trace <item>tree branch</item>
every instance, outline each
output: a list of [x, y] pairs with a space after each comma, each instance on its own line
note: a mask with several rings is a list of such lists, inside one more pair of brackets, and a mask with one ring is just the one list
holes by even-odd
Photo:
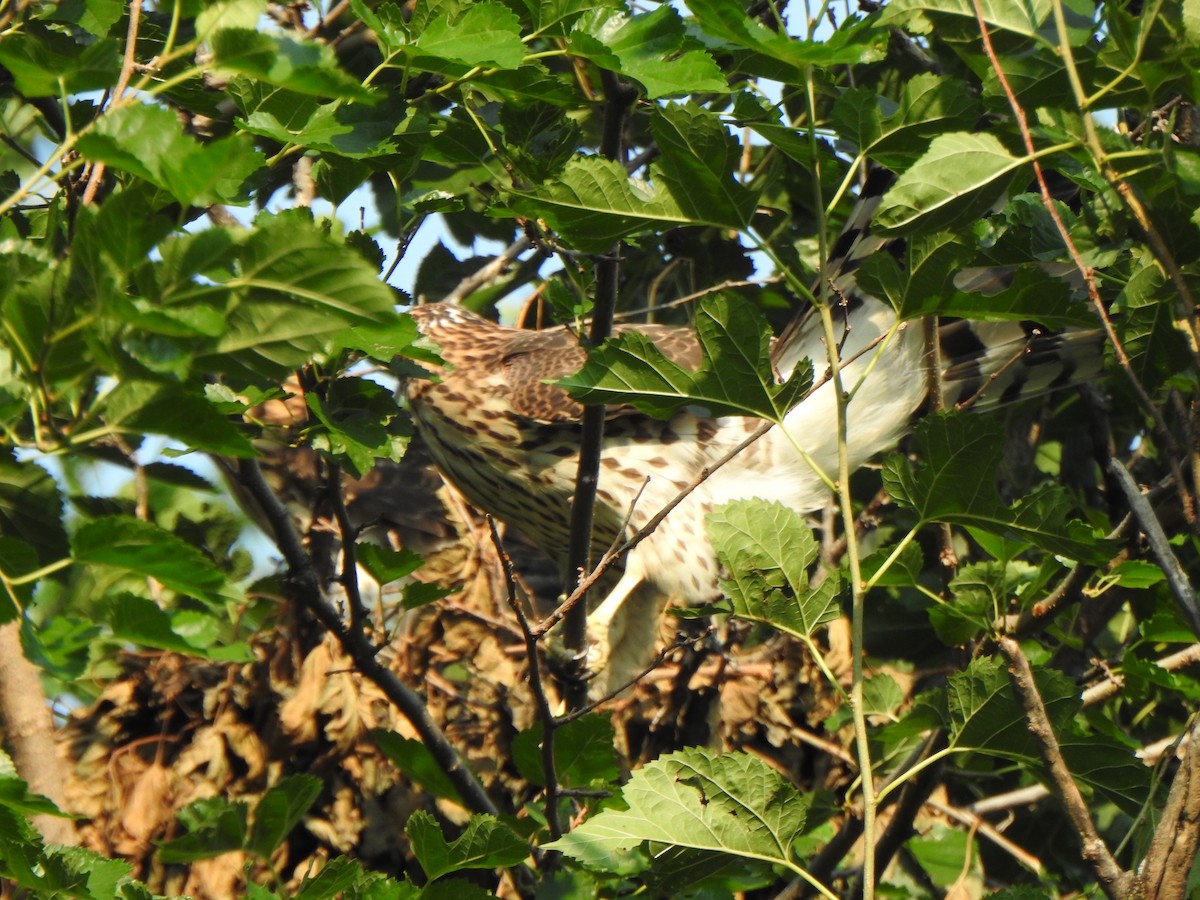
[[1200, 845], [1200, 718], [1195, 718], [1191, 727], [1186, 754], [1180, 765], [1138, 879], [1143, 895], [1148, 900], [1166, 900], [1187, 895], [1188, 876]]
[[325, 598], [312, 561], [295, 529], [290, 515], [266, 482], [257, 463], [252, 460], [238, 460], [237, 479], [258, 505], [271, 528], [272, 536], [288, 567], [287, 587], [293, 599], [311, 612], [338, 641], [359, 672], [376, 684], [394, 706], [408, 719], [439, 766], [455, 786], [467, 807], [476, 812], [498, 815], [498, 809], [429, 714], [423, 699], [377, 660], [376, 650], [361, 631], [348, 629], [335, 609]]
[[1102, 888], [1108, 897], [1120, 900], [1133, 897], [1133, 874], [1121, 869], [1094, 827], [1087, 804], [1074, 781], [1063, 757], [1044, 705], [1036, 686], [1032, 670], [1018, 643], [1010, 637], [1002, 636], [996, 642], [1007, 663], [1011, 681], [1018, 701], [1026, 715], [1028, 727], [1040, 749], [1052, 783], [1082, 843], [1082, 856], [1092, 867]]
[[[565, 594], [573, 594], [584, 574], [591, 571], [591, 543], [606, 413], [604, 405], [589, 405], [584, 408], [579, 460], [570, 523]], [[620, 248], [619, 243], [596, 263], [597, 286], [588, 338], [589, 346], [596, 347], [610, 336], [618, 297]], [[565, 680], [565, 696], [568, 708], [574, 710], [582, 708], [587, 704], [587, 686], [582, 672], [587, 640], [587, 606], [585, 599], [567, 613], [564, 625], [564, 646], [576, 656]], [[601, 156], [621, 161], [625, 115], [635, 96], [631, 88], [620, 81], [614, 73], [602, 69], [605, 99]]]
[[[25, 657], [20, 641], [20, 619], [0, 626], [0, 719], [3, 723], [5, 742], [19, 776], [27, 782], [31, 791], [49, 798], [61, 809], [65, 809], [65, 787], [69, 774], [55, 744], [53, 720], [41, 684], [39, 670]], [[76, 845], [78, 836], [71, 819], [39, 814], [31, 820], [48, 843]]]
[[1148, 500], [1142, 493], [1124, 465], [1115, 458], [1110, 458], [1106, 468], [1124, 494], [1132, 512], [1146, 534], [1151, 550], [1165, 574], [1168, 586], [1193, 632], [1200, 638], [1200, 607], [1187, 575], [1171, 548], [1169, 541]]

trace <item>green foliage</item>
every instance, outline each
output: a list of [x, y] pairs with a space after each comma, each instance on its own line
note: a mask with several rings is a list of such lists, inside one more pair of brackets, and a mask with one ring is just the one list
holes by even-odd
[[[756, 865], [780, 864], [800, 874], [803, 868], [792, 850], [799, 839], [820, 824], [829, 812], [818, 798], [801, 794], [766, 763], [749, 754], [715, 754], [702, 748], [691, 748], [662, 757], [638, 770], [620, 792], [623, 808], [606, 808], [562, 838], [548, 845], [592, 868], [605, 869], [614, 854], [650, 842], [670, 851], [660, 861], [680, 878], [698, 854], [718, 854]], [[687, 885], [676, 881], [676, 890]]]
[[[423, 555], [379, 537], [381, 514], [342, 522], [335, 499], [371, 491], [372, 469], [402, 460], [414, 430], [389, 381], [438, 360], [397, 307], [422, 294], [437, 300], [483, 270], [463, 304], [487, 313], [507, 294], [535, 292], [565, 322], [589, 313], [608, 258], [620, 243], [620, 312], [694, 327], [702, 357], [695, 371], [677, 364], [644, 335], [627, 332], [592, 350], [580, 371], [557, 382], [575, 398], [669, 417], [688, 407], [776, 422], [805, 397], [825, 360], [778, 379], [771, 344], [851, 212], [865, 159], [897, 175], [875, 216], [875, 231], [898, 240], [851, 263], [858, 289], [888, 302], [913, 334], [931, 316], [1106, 330], [1109, 404], [1068, 392], [1010, 410], [927, 416], [882, 466], [836, 486], [844, 514], [813, 523], [777, 502], [733, 501], [708, 511], [723, 600], [689, 615], [729, 614], [719, 640], [757, 652], [776, 683], [762, 686], [764, 721], [723, 732], [743, 753], [667, 748], [667, 724], [654, 720], [640, 769], [624, 755], [640, 732], [615, 726], [606, 708], [556, 723], [507, 708], [485, 719], [505, 757], [487, 761], [488, 789], [513, 818], [473, 814], [457, 773], [481, 765], [368, 721], [372, 742], [334, 748], [395, 769], [407, 819], [387, 875], [322, 836], [335, 788], [306, 773], [312, 746], [272, 760], [253, 796], [200, 799], [156, 835], [138, 864], [45, 844], [28, 818], [57, 812], [0, 755], [0, 879], [37, 896], [149, 898], [151, 872], [244, 852], [247, 897], [485, 897], [505, 869], [510, 893], [717, 896], [811, 878], [826, 896], [853, 893], [858, 850], [826, 860], [862, 814], [864, 779], [890, 797], [929, 778], [956, 805], [1053, 781], [994, 638], [1018, 635], [1068, 769], [1103, 837], [1131, 872], [1146, 862], [1173, 770], [1146, 768], [1136, 755], [1186, 731], [1200, 683], [1170, 655], [1194, 640], [1163, 548], [1147, 548], [1104, 464], [1113, 456], [1145, 487], [1190, 583], [1200, 563], [1195, 507], [1200, 170], [1195, 101], [1200, 42], [1195, 3], [981, 2], [966, 0], [892, 0], [876, 12], [806, 22], [800, 10], [709, 0], [643, 8], [621, 0], [353, 0], [312, 10], [251, 0], [149, 4], [73, 0], [0, 7], [0, 623], [19, 622], [21, 646], [65, 708], [101, 700], [162, 731], [119, 752], [180, 754], [190, 736], [108, 692], [130, 660], [201, 659], [227, 673], [312, 648], [314, 622], [290, 603], [311, 579], [347, 612], [354, 577], [330, 562], [329, 532], [355, 550], [365, 587], [396, 587], [397, 608], [367, 611], [366, 645], [391, 666], [399, 614], [430, 605], [453, 589], [413, 579]], [[1055, 801], [1014, 808], [1007, 836], [1038, 855], [1038, 875], [966, 829], [922, 821], [903, 841], [907, 873], [888, 870], [879, 889], [897, 897], [1003, 886], [996, 896], [1053, 896], [1092, 889], [1096, 875], [1079, 863], [1077, 830]], [[246, 516], [275, 536], [277, 509], [248, 498], [234, 472], [258, 460], [283, 508], [296, 515], [313, 572], [298, 567], [285, 540], [268, 550]], [[461, 669], [446, 719], [455, 738], [475, 733], [471, 669]], [[857, 613], [844, 679], [822, 627]], [[827, 656], [801, 679], [776, 632]], [[224, 710], [170, 680], [170, 709]], [[299, 871], [290, 849], [320, 844], [324, 868]], [[421, 261], [411, 238], [444, 229]], [[627, 152], [611, 159], [601, 151], [619, 131]], [[686, 679], [671, 704], [699, 697]]]
[[809, 390], [812, 382], [811, 372], [800, 366], [785, 384], [778, 384], [771, 371], [769, 332], [760, 314], [735, 299], [720, 296], [704, 300], [697, 308], [695, 326], [703, 360], [697, 372], [690, 372], [667, 357], [648, 337], [635, 333], [615, 337], [593, 352], [581, 371], [559, 381], [576, 399], [588, 403], [631, 403], [647, 413], [666, 418], [685, 406], [700, 405], [714, 415], [758, 415], [780, 422], [787, 411]]

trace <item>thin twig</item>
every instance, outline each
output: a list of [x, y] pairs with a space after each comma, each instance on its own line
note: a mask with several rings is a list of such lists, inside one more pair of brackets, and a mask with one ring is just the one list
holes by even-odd
[[702, 468], [695, 478], [687, 485], [640, 529], [621, 545], [605, 553], [588, 575], [581, 580], [576, 588], [556, 609], [542, 620], [533, 630], [538, 637], [542, 636], [557, 624], [572, 609], [578, 605], [592, 586], [626, 553], [635, 547], [652, 534], [666, 517], [688, 496], [717, 471], [774, 427], [774, 423], [767, 420], [746, 438], [711, 464]]
[[947, 805], [930, 799], [926, 805], [941, 814], [977, 832], [1002, 849], [1027, 868], [1040, 876], [1044, 870], [1040, 859], [1007, 838], [990, 823], [971, 811]]
[[532, 632], [516, 592], [515, 569], [511, 558], [505, 548], [493, 517], [489, 514], [486, 518], [494, 547], [499, 557], [504, 574], [508, 603], [517, 619], [526, 646], [528, 674], [540, 720], [543, 726], [541, 752], [546, 799], [545, 814], [552, 841], [557, 840], [563, 833], [558, 808], [560, 793], [555, 762], [554, 741], [559, 722], [555, 716], [545, 692], [541, 676], [537, 640]]
[[472, 274], [462, 279], [441, 301], [450, 304], [457, 304], [474, 292], [496, 280], [519, 255], [532, 247], [532, 243], [527, 236], [522, 236], [511, 244], [497, 256]]
[[473, 811], [497, 815], [498, 809], [431, 716], [422, 698], [378, 661], [375, 649], [362, 633], [347, 629], [338, 613], [324, 597], [312, 559], [305, 550], [288, 512], [267, 483], [256, 461], [243, 459], [237, 462], [237, 479], [257, 504], [270, 527], [272, 536], [287, 565], [287, 588], [291, 598], [310, 611], [337, 640], [360, 673], [378, 686], [391, 703], [406, 717], [439, 766], [456, 788], [466, 806]]
[[357, 568], [357, 546], [358, 530], [351, 521], [342, 491], [341, 467], [330, 463], [327, 487], [327, 496], [331, 505], [341, 538], [342, 567], [339, 580], [346, 595], [350, 618], [350, 630], [365, 634], [364, 630], [366, 614], [359, 587]]
[[[136, 41], [142, 4], [142, 0], [133, 0], [129, 5], [129, 20], [122, 68], [111, 96], [110, 107], [120, 101], [128, 85], [136, 65]], [[92, 169], [83, 193], [81, 202], [84, 206], [92, 203], [103, 179], [106, 168], [105, 163], [97, 162]]]
[[996, 643], [1007, 664], [1011, 683], [1018, 701], [1026, 716], [1028, 726], [1038, 746], [1052, 782], [1082, 844], [1082, 858], [1090, 864], [1107, 896], [1123, 900], [1132, 896], [1133, 874], [1122, 870], [1095, 828], [1089, 809], [1065, 762], [1028, 662], [1018, 643], [1009, 637], [999, 637]]
[[1182, 566], [1172, 550], [1168, 539], [1152, 507], [1124, 466], [1115, 458], [1110, 458], [1107, 469], [1123, 492], [1133, 513], [1147, 537], [1151, 549], [1166, 577], [1167, 584], [1195, 634], [1200, 638], [1200, 608], [1197, 604], [1196, 595]]

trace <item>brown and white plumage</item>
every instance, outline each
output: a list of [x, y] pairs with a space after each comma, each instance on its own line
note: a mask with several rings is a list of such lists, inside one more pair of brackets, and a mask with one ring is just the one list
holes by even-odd
[[[411, 310], [420, 330], [438, 346], [447, 365], [438, 382], [412, 379], [406, 389], [411, 409], [440, 469], [474, 504], [517, 527], [554, 558], [564, 562], [578, 457], [581, 406], [547, 381], [577, 371], [586, 357], [574, 334], [562, 327], [535, 332], [502, 327], [456, 307], [433, 304]], [[838, 461], [835, 395], [829, 382], [818, 387], [788, 414], [783, 428], [775, 427], [691, 492], [626, 559], [620, 581], [590, 617], [591, 667], [602, 668], [610, 651], [632, 657], [615, 664], [606, 686], [618, 684], [642, 659], [667, 599], [700, 606], [718, 599], [718, 562], [705, 530], [706, 515], [718, 504], [753, 497], [778, 501], [802, 513], [824, 506]], [[853, 279], [858, 260], [886, 246], [866, 231], [872, 204], [864, 202], [838, 245], [833, 281], [838, 296], [843, 386], [854, 395], [848, 407], [848, 450], [852, 469], [896, 444], [929, 396], [924, 331], [917, 322], [899, 326], [892, 306], [859, 292]], [[640, 529], [708, 466], [760, 427], [756, 419], [707, 416], [693, 407], [660, 421], [624, 405], [608, 408], [595, 519], [594, 549], [601, 554], [627, 529]], [[1058, 335], [1015, 323], [970, 324], [958, 320], [941, 331], [943, 400], [954, 404], [975, 396], [1007, 400], [1077, 379], [1099, 358], [1098, 340], [1092, 333]], [[774, 345], [774, 365], [785, 377], [804, 358], [820, 373], [829, 366], [818, 318], [798, 317]], [[695, 369], [701, 358], [694, 332], [681, 326], [638, 327], [677, 363]], [[637, 594], [639, 630], [630, 643], [621, 635], [621, 604]]]

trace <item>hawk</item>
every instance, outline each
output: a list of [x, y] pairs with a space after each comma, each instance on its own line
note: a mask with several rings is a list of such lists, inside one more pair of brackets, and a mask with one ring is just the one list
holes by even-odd
[[[517, 528], [561, 564], [565, 562], [578, 459], [582, 406], [550, 381], [577, 372], [587, 357], [575, 334], [563, 327], [534, 331], [504, 327], [455, 306], [434, 303], [410, 310], [420, 332], [436, 344], [446, 365], [435, 380], [409, 379], [405, 389], [410, 409], [439, 469], [473, 504]], [[1065, 352], [1075, 334], [1056, 334], [1013, 323], [948, 323], [938, 332], [944, 357], [941, 380], [927, 377], [925, 331], [918, 322], [899, 326], [893, 307], [855, 288], [855, 263], [886, 245], [865, 231], [873, 203], [861, 200], [854, 219], [835, 247], [834, 290], [840, 301], [842, 382], [853, 394], [847, 414], [849, 464], [852, 470], [897, 443], [928, 399], [930, 383], [940, 383], [946, 404], [972, 396], [1003, 370], [1005, 384], [990, 389], [1006, 399], [1077, 379], [1079, 352]], [[834, 385], [822, 383], [787, 414], [783, 427], [775, 426], [700, 484], [626, 558], [619, 580], [589, 617], [589, 667], [594, 673], [613, 663], [607, 685], [616, 686], [648, 656], [660, 611], [671, 598], [693, 607], [718, 600], [719, 563], [704, 526], [708, 513], [719, 504], [742, 498], [774, 499], [803, 514], [823, 507], [839, 465]], [[607, 408], [593, 536], [596, 555], [641, 527], [681, 493], [702, 471], [761, 427], [760, 419], [709, 415], [691, 406], [662, 421], [623, 404]], [[771, 356], [781, 379], [807, 359], [819, 374], [829, 368], [818, 316], [798, 317], [775, 343]], [[702, 357], [695, 333], [688, 327], [618, 325], [615, 333], [639, 330], [676, 363], [695, 370]], [[617, 616], [623, 604], [636, 595], [637, 615]]]

